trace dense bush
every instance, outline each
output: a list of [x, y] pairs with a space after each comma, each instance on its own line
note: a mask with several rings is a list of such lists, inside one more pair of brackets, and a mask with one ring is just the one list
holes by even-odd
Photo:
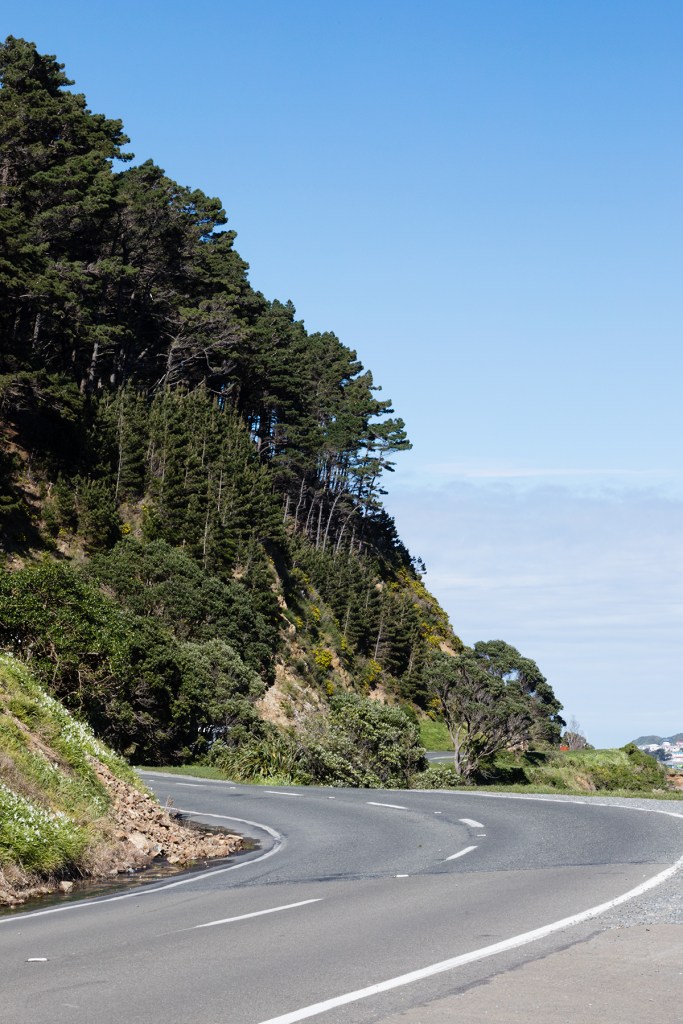
[[269, 678], [273, 656], [279, 645], [277, 625], [271, 610], [265, 614], [254, 594], [244, 582], [231, 579], [221, 579], [206, 572], [188, 554], [162, 540], [144, 543], [129, 536], [109, 551], [90, 559], [88, 574], [106, 587], [121, 605], [139, 616], [153, 617], [172, 630], [177, 639], [200, 642], [216, 638], [228, 643], [251, 668]]
[[74, 568], [51, 562], [12, 573], [0, 573], [0, 644], [24, 660], [65, 704], [92, 725], [98, 735], [127, 756], [150, 763], [180, 760], [204, 749], [211, 735], [233, 730], [243, 736], [259, 723], [252, 704], [264, 688], [258, 676], [225, 640], [179, 641], [160, 620], [126, 611]]
[[251, 737], [248, 741], [235, 745], [221, 739], [214, 743], [203, 761], [207, 764], [216, 766], [230, 778], [246, 782], [266, 782], [285, 784], [306, 784], [312, 781], [302, 765], [302, 749], [292, 736], [278, 732], [274, 727], [263, 724], [260, 735]]
[[421, 789], [447, 789], [461, 787], [465, 785], [463, 778], [457, 772], [453, 764], [447, 763], [432, 764], [424, 771], [418, 773], [414, 776], [411, 784], [412, 788]]
[[[307, 767], [318, 781], [333, 784], [353, 784], [371, 787], [406, 787], [414, 772], [425, 765], [424, 751], [419, 742], [419, 731], [417, 725], [403, 709], [348, 693], [332, 696], [327, 726], [321, 744], [310, 746], [306, 761]], [[360, 781], [347, 783], [348, 774], [353, 774]], [[326, 755], [321, 757], [320, 746]]]
[[650, 790], [654, 788], [663, 788], [665, 784], [665, 774], [658, 762], [643, 752], [635, 745], [631, 743], [622, 748], [623, 754], [619, 760], [595, 760], [590, 766], [590, 777], [597, 790], [623, 789], [629, 791]]
[[216, 744], [207, 759], [233, 777], [248, 781], [278, 778], [300, 783], [375, 788], [386, 786], [399, 788], [408, 786], [414, 773], [426, 766], [415, 723], [403, 710], [345, 692], [331, 698], [329, 715], [310, 721], [310, 732], [283, 734], [270, 733], [266, 738], [255, 740], [238, 748], [231, 748], [226, 743]]

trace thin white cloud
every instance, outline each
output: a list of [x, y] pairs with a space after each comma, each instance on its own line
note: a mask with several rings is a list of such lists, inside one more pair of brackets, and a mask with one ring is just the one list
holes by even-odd
[[[683, 701], [680, 697], [680, 666], [683, 662], [683, 501], [635, 488], [611, 494], [578, 495], [566, 487], [537, 487], [522, 492], [512, 484], [471, 482], [435, 487], [403, 488], [389, 496], [389, 507], [410, 550], [424, 558], [428, 568], [427, 583], [445, 605], [456, 631], [467, 643], [494, 638], [505, 639], [536, 660], [554, 686], [569, 715], [576, 714], [594, 744], [615, 745], [652, 730], [665, 734], [683, 729]], [[679, 706], [678, 716], [673, 721], [670, 708]]]
[[680, 469], [665, 467], [634, 468], [571, 466], [539, 466], [500, 464], [479, 465], [463, 462], [439, 461], [403, 466], [400, 476], [392, 482], [392, 489], [400, 491], [421, 487], [442, 489], [457, 484], [472, 483], [486, 485], [513, 486], [522, 491], [541, 486], [563, 486], [578, 494], [587, 495], [615, 495], [634, 490], [651, 490], [683, 499], [683, 474]]
[[500, 466], [478, 467], [471, 467], [460, 464], [446, 463], [425, 464], [424, 472], [449, 480], [459, 479], [507, 480], [512, 479], [561, 479], [596, 478], [651, 479], [656, 476], [671, 476], [673, 472], [665, 470], [602, 468]]

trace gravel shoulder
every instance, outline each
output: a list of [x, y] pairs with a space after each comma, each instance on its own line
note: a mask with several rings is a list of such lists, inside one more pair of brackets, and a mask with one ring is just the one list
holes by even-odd
[[[620, 928], [642, 925], [650, 926], [656, 924], [683, 924], [683, 868], [664, 883], [596, 918], [595, 925], [603, 929]], [[567, 800], [618, 806], [638, 810], [645, 813], [670, 814], [681, 818], [681, 845], [679, 856], [683, 857], [683, 800], [661, 800], [645, 798], [628, 798], [603, 796], [592, 798], [565, 797], [558, 795], [538, 797], [538, 799], [563, 801]], [[683, 946], [680, 951], [683, 962]], [[534, 799], [532, 795], [524, 799]]]

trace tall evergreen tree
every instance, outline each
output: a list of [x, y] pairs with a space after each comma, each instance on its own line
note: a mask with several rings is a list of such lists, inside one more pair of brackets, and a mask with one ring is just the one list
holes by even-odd
[[84, 96], [67, 91], [71, 83], [54, 57], [39, 55], [34, 44], [9, 36], [0, 47], [0, 312], [3, 371], [18, 369], [56, 369], [69, 373], [84, 390], [92, 379], [99, 352], [113, 345], [118, 329], [108, 321], [102, 283], [102, 238], [116, 201], [111, 161], [128, 159], [122, 148], [128, 141], [120, 122], [89, 112]]

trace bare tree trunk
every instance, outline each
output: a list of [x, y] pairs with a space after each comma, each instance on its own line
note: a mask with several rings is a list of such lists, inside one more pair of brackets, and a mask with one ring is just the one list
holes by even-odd
[[[335, 555], [339, 552], [344, 533], [348, 524], [360, 506], [356, 505], [349, 514], [344, 522], [340, 531], [334, 551]], [[352, 553], [353, 541], [355, 534], [355, 528], [354, 530], [354, 534], [352, 538], [350, 550]]]
[[219, 482], [217, 500], [217, 513], [220, 517], [221, 509], [222, 492], [223, 480], [223, 470], [221, 467], [219, 478]]
[[315, 546], [317, 551], [320, 545], [320, 538], [322, 522], [323, 503], [322, 496], [319, 503], [318, 519]]
[[42, 319], [42, 314], [38, 312], [35, 319], [34, 326], [32, 341], [32, 349], [35, 353], [38, 347], [38, 344]]
[[297, 504], [294, 516], [295, 527], [299, 528], [298, 527], [299, 523], [299, 513], [303, 500], [305, 484], [305, 476], [302, 476], [301, 485]]
[[119, 412], [117, 420], [118, 461], [114, 500], [118, 500], [123, 458], [122, 434], [123, 428], [123, 399], [121, 393], [119, 396]]
[[412, 671], [414, 660], [414, 654], [415, 650], [414, 646], [411, 646], [411, 650], [408, 665], [406, 671], [406, 675], [410, 675]]
[[87, 376], [81, 380], [80, 390], [83, 394], [88, 390], [92, 390], [95, 377], [97, 364], [99, 357], [99, 342], [96, 341], [93, 346], [91, 358]]
[[337, 504], [343, 493], [339, 492], [333, 501], [327, 521], [323, 542], [322, 550], [325, 551], [329, 533], [331, 521]]
[[[203, 567], [206, 571], [207, 563], [207, 555], [209, 531], [210, 509], [209, 495], [207, 492], [207, 505], [205, 523], [203, 538], [203, 549], [202, 553], [203, 557]], [[210, 491], [211, 479], [209, 475], [207, 486], [207, 491]]]
[[6, 160], [2, 165], [0, 173], [0, 206], [4, 207], [9, 205], [8, 189], [9, 181], [9, 164]]
[[304, 529], [304, 532], [307, 536], [309, 532], [309, 525], [312, 513], [316, 503], [316, 497], [314, 496], [309, 507], [309, 511], [308, 512]]

